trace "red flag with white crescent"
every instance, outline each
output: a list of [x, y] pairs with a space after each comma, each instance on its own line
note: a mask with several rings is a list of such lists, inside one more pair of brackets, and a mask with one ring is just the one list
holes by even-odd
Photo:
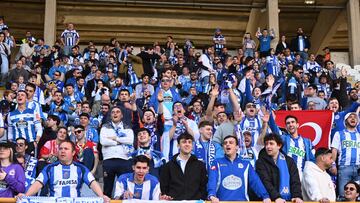
[[282, 128], [286, 128], [285, 121], [286, 116], [290, 115], [294, 116], [298, 118], [299, 126], [298, 132], [302, 136], [310, 139], [315, 147], [316, 149], [320, 147], [330, 148], [330, 135], [332, 127], [333, 121], [333, 112], [329, 110], [303, 110], [301, 111], [275, 111], [276, 116], [275, 121], [278, 126]]

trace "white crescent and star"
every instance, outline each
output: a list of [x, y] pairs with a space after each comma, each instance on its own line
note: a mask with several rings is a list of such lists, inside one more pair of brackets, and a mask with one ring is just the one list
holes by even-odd
[[300, 128], [304, 126], [308, 126], [314, 129], [315, 133], [315, 137], [313, 141], [312, 142], [313, 146], [316, 146], [319, 142], [321, 139], [322, 135], [322, 131], [321, 127], [317, 124], [313, 122], [307, 122], [303, 124], [298, 128]]

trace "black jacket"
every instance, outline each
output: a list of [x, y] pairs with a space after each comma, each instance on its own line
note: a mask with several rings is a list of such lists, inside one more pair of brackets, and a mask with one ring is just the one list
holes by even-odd
[[[291, 44], [290, 47], [291, 51], [296, 52], [300, 51], [299, 50], [299, 36], [301, 35], [298, 35], [298, 36], [294, 38], [291, 40]], [[306, 48], [310, 49], [311, 47], [310, 41], [308, 37], [304, 35], [303, 34], [304, 44], [304, 48]]]
[[162, 168], [160, 172], [160, 185], [162, 194], [165, 194], [172, 197], [175, 200], [197, 200], [201, 199], [205, 200], [207, 197], [207, 183], [208, 179], [205, 164], [197, 159], [196, 156], [192, 155], [191, 156], [188, 161], [185, 168], [185, 175], [182, 171], [180, 165], [176, 162], [177, 154], [166, 164]]
[[[280, 174], [279, 170], [274, 161], [266, 152], [265, 148], [260, 151], [258, 159], [256, 162], [256, 171], [258, 174], [269, 194], [272, 201], [280, 197], [279, 187], [280, 183]], [[302, 195], [301, 184], [297, 167], [294, 161], [290, 156], [286, 156], [286, 160], [289, 171], [290, 179], [290, 191], [292, 198], [297, 198], [297, 197], [302, 199]]]
[[277, 44], [275, 53], [276, 55], [283, 52], [286, 48], [290, 48], [288, 43], [285, 42], [286, 46], [285, 48], [283, 44], [281, 41]]

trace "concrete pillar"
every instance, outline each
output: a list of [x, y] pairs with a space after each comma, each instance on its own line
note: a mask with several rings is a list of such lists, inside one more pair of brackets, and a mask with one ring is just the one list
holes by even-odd
[[275, 39], [272, 40], [271, 47], [275, 49], [279, 39], [279, 15], [278, 0], [267, 0], [267, 8], [268, 26], [269, 32], [272, 28], [274, 31], [275, 35]]
[[346, 11], [345, 9], [339, 10], [341, 9], [337, 10], [321, 10], [319, 14], [315, 25], [313, 28], [311, 35], [311, 48], [310, 53], [321, 54], [322, 54], [322, 49], [327, 46], [332, 46], [329, 43], [336, 33], [339, 26], [342, 23], [346, 20]]
[[360, 34], [359, 36], [360, 30], [360, 17], [359, 4], [359, 0], [349, 0], [347, 4], [347, 8], [348, 26], [349, 49], [350, 60], [350, 64], [351, 66], [360, 65]]
[[45, 10], [44, 29], [44, 39], [46, 44], [51, 46], [55, 44], [56, 36], [56, 4], [57, 4], [56, 0], [46, 0], [45, 3]]

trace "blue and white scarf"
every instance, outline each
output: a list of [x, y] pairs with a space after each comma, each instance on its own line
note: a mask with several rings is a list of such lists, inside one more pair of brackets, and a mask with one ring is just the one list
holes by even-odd
[[215, 159], [216, 155], [216, 149], [214, 144], [212, 140], [210, 140], [207, 142], [203, 142], [199, 140], [198, 139], [195, 143], [194, 148], [194, 153], [197, 158], [205, 163], [207, 170], [210, 167]]
[[290, 181], [290, 176], [289, 171], [286, 160], [286, 156], [280, 152], [278, 156], [277, 162], [276, 164], [279, 169], [280, 175], [280, 181], [279, 190], [281, 197], [282, 198], [287, 201], [291, 200]]

